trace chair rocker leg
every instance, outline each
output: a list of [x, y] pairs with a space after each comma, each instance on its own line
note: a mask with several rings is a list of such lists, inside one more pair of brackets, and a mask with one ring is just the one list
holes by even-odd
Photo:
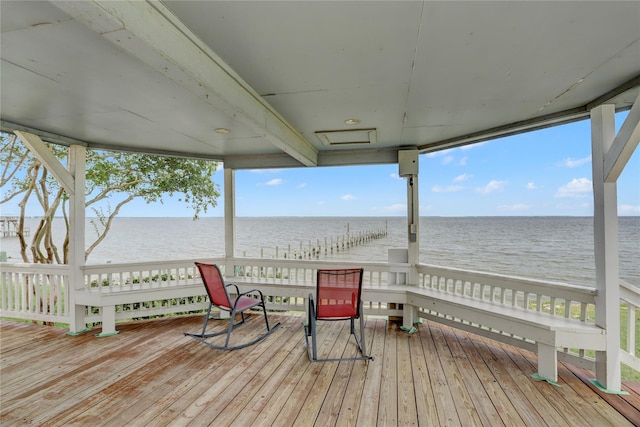
[[[354, 320], [351, 318], [351, 334], [353, 334], [359, 351], [363, 356], [340, 358], [329, 358], [319, 359], [317, 356], [317, 329], [315, 321], [309, 319], [309, 323], [305, 327], [305, 338], [308, 350], [308, 357], [311, 362], [323, 362], [340, 361], [373, 360], [373, 357], [366, 355], [363, 338], [362, 343], [354, 327]], [[361, 317], [361, 336], [364, 337], [364, 323]], [[311, 346], [309, 342], [309, 336], [311, 336]]]
[[[240, 312], [242, 321], [235, 322], [235, 317], [238, 313], [233, 310], [232, 309], [229, 321], [229, 326], [226, 331], [207, 334], [205, 332], [209, 318], [211, 307], [210, 306], [205, 319], [205, 323], [201, 334], [196, 334], [184, 332], [183, 335], [191, 337], [213, 349], [222, 350], [234, 350], [244, 348], [255, 344], [268, 336], [281, 325], [278, 323], [270, 328], [269, 325], [265, 306], [263, 304], [263, 310], [267, 327], [267, 331], [249, 342], [233, 346], [229, 345], [232, 332], [236, 327], [245, 323], [249, 315], [245, 317], [244, 312]], [[223, 335], [226, 334], [225, 345], [223, 346], [213, 344], [205, 340], [209, 338]]]

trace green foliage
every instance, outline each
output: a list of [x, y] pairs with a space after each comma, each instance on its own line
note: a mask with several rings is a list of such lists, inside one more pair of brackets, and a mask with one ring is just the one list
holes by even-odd
[[216, 206], [217, 199], [220, 195], [218, 186], [211, 179], [218, 166], [217, 162], [116, 152], [104, 152], [87, 150], [87, 206], [98, 201], [117, 194], [142, 199], [149, 203], [162, 201], [163, 196], [181, 194], [183, 202], [193, 209], [195, 218], [207, 212], [207, 208]]

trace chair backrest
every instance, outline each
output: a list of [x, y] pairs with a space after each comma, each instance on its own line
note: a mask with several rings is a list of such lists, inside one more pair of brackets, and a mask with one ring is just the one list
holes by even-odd
[[226, 289], [222, 275], [217, 265], [213, 264], [201, 263], [197, 262], [195, 263], [199, 270], [208, 295], [210, 302], [219, 307], [230, 308], [231, 304], [229, 295]]
[[327, 320], [332, 319], [336, 320], [354, 318], [360, 317], [360, 304], [363, 270], [363, 268], [357, 269], [336, 269], [332, 270], [322, 269], [318, 269], [317, 275], [316, 315], [318, 319], [323, 319]]

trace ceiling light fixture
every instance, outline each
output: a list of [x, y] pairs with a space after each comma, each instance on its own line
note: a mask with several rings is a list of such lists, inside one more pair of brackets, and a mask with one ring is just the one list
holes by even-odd
[[215, 129], [215, 132], [219, 134], [223, 134], [224, 135], [229, 134], [232, 132], [228, 129], [224, 128], [219, 128]]
[[360, 124], [360, 120], [356, 119], [347, 119], [346, 121], [345, 119], [345, 124], [350, 125], [355, 125]]

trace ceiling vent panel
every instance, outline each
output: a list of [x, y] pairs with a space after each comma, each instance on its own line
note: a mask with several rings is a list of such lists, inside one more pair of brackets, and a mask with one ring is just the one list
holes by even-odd
[[342, 130], [320, 131], [315, 132], [316, 135], [323, 144], [329, 146], [357, 145], [370, 144], [375, 144], [377, 136], [375, 127], [371, 129], [356, 129]]

